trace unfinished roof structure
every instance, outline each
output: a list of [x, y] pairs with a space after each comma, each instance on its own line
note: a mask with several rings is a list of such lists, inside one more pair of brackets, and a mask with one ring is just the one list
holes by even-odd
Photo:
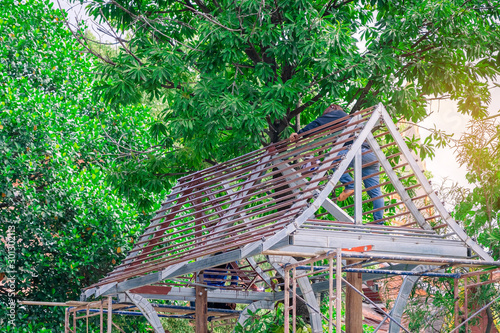
[[[207, 288], [207, 300], [211, 303], [244, 303], [250, 309], [271, 308], [274, 303], [284, 299], [284, 264], [297, 262], [293, 257], [309, 257], [340, 249], [358, 248], [359, 257], [349, 256], [354, 260], [386, 263], [387, 269], [411, 270], [421, 263], [440, 266], [445, 261], [450, 265], [498, 264], [466, 234], [446, 210], [429, 183], [383, 105], [379, 104], [303, 134], [297, 142], [283, 141], [181, 178], [156, 214], [142, 236], [120, 265], [101, 280], [83, 291], [81, 300], [102, 296], [118, 296], [118, 302], [135, 305], [146, 316], [157, 332], [163, 332], [157, 313], [158, 307], [152, 307], [148, 299], [195, 301], [195, 286]], [[360, 148], [365, 141], [375, 155], [381, 168], [378, 173], [385, 203], [383, 220], [373, 221], [371, 203], [375, 199], [366, 195], [367, 188], [362, 187], [362, 176], [362, 154], [367, 153]], [[303, 278], [296, 279], [302, 296], [310, 308], [310, 319], [313, 332], [323, 332], [315, 292], [328, 289], [320, 281]], [[355, 199], [341, 204], [335, 198], [343, 186], [338, 180], [345, 172], [354, 172]], [[363, 274], [363, 279], [377, 279], [384, 274]], [[243, 310], [240, 321], [246, 318]], [[226, 279], [227, 275], [238, 279]]]

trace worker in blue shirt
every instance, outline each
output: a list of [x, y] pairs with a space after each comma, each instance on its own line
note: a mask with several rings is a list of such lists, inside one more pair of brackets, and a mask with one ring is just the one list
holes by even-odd
[[[230, 273], [232, 266], [229, 262], [228, 264], [224, 264], [217, 266], [212, 269], [206, 269], [203, 275], [205, 283], [210, 286], [214, 286], [221, 287], [225, 286], [227, 278], [228, 273]], [[230, 286], [237, 286], [239, 278], [236, 274], [231, 274], [231, 281]]]
[[[322, 113], [324, 114], [310, 123], [296, 133], [292, 133], [289, 139], [292, 143], [299, 139], [299, 134], [306, 132], [318, 127], [335, 121], [348, 116], [338, 104], [332, 104]], [[384, 202], [380, 188], [380, 186], [367, 191], [367, 194], [372, 198], [378, 198], [373, 201], [373, 208], [378, 210], [373, 213], [374, 221], [381, 220], [383, 219], [384, 209], [378, 209], [384, 207]], [[337, 199], [339, 201], [343, 201], [345, 200], [354, 193], [354, 183], [352, 178], [348, 173], [344, 173], [340, 179], [341, 184], [351, 183], [344, 186], [344, 190]], [[375, 154], [370, 151], [370, 146], [364, 141], [361, 148], [362, 150], [362, 164], [367, 164], [371, 162], [377, 161]], [[380, 167], [378, 162], [362, 168], [362, 178], [380, 172]], [[367, 188], [379, 185], [379, 175], [374, 175], [363, 180], [366, 189]], [[338, 153], [339, 157], [347, 154], [348, 149], [344, 149]], [[352, 144], [352, 141], [345, 143], [346, 146]], [[349, 167], [353, 167], [353, 160], [349, 166]], [[379, 224], [383, 224], [383, 220], [376, 223]], [[350, 119], [346, 118], [346, 122]], [[307, 134], [310, 135], [315, 132]]]

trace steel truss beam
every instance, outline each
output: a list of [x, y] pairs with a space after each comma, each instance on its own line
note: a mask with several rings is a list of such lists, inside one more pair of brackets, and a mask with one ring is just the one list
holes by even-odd
[[[390, 313], [395, 319], [398, 323], [402, 323], [401, 322], [402, 315], [408, 301], [410, 295], [416, 283], [420, 278], [420, 276], [406, 276], [401, 286], [396, 300], [392, 309]], [[392, 321], [389, 324], [389, 333], [399, 333], [401, 328]], [[432, 268], [431, 266], [427, 265], [420, 265], [416, 267], [411, 271], [417, 272], [426, 271]], [[380, 326], [384, 323], [387, 317], [381, 322]]]
[[425, 230], [432, 230], [432, 228], [422, 215], [408, 194], [405, 188], [381, 149], [380, 146], [371, 133], [368, 136], [367, 141], [386, 173], [401, 199], [405, 204], [408, 209], [419, 225]]
[[239, 317], [237, 322], [242, 326], [244, 326], [245, 322], [251, 317], [249, 313], [249, 311], [253, 312], [253, 313], [260, 309], [267, 309], [272, 310], [274, 307], [274, 302], [268, 301], [255, 301], [243, 309]]
[[156, 333], [165, 333], [163, 327], [156, 311], [148, 301], [148, 300], [137, 294], [132, 294], [128, 292], [125, 292], [128, 298], [141, 312], [147, 320], [152, 326], [155, 332]]
[[473, 240], [472, 240], [450, 215], [445, 208], [430, 185], [426, 177], [420, 169], [406, 143], [398, 131], [389, 114], [386, 111], [382, 113], [382, 117], [387, 127], [397, 144], [399, 148], [407, 160], [410, 166], [414, 172], [417, 179], [441, 216], [446, 222], [449, 227], [455, 232], [458, 237], [483, 259], [489, 261], [493, 261], [493, 258], [488, 254]]

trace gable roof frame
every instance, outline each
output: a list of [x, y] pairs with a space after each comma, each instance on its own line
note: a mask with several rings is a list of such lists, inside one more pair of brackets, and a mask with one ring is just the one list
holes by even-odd
[[[327, 197], [349, 165], [354, 155], [353, 149], [359, 149], [368, 134], [377, 122], [380, 117], [380, 112], [377, 107], [370, 118], [362, 131], [355, 140], [351, 146], [351, 150], [347, 155], [342, 157], [342, 161], [336, 170], [328, 186], [319, 193], [316, 191], [315, 195], [316, 199], [313, 205], [309, 205], [307, 209], [302, 211], [300, 216], [293, 224], [293, 229], [287, 229], [279, 232], [269, 240], [261, 240], [262, 244], [257, 244], [257, 246], [243, 248], [238, 257], [233, 260], [226, 261], [228, 256], [223, 256], [223, 254], [215, 255], [211, 258], [209, 266], [203, 265], [204, 261], [197, 261], [191, 265], [187, 263], [183, 264], [181, 263], [170, 266], [161, 271], [115, 284], [107, 284], [101, 288], [106, 289], [101, 295], [105, 296], [127, 291], [131, 289], [157, 282], [163, 281], [168, 278], [181, 275], [182, 271], [186, 270], [198, 271], [244, 258], [250, 257], [260, 253], [266, 249], [270, 248], [297, 228], [305, 221], [328, 199], [326, 206], [336, 208], [330, 210], [341, 210], [332, 202]], [[326, 155], [329, 161], [323, 164], [316, 174], [314, 175], [309, 183], [298, 197], [302, 198], [307, 191], [315, 185], [318, 179], [321, 179], [335, 161], [337, 153], [332, 156]], [[357, 125], [349, 125], [355, 123], [360, 120], [360, 117], [354, 117], [349, 122], [349, 124], [342, 132], [351, 132]], [[335, 148], [349, 138], [350, 134], [342, 134], [336, 141], [331, 150], [335, 150]], [[304, 199], [292, 205], [291, 209], [297, 210], [297, 206], [304, 202]], [[83, 299], [89, 296], [93, 293], [89, 292], [80, 298]], [[263, 161], [266, 163], [270, 158], [264, 157]], [[216, 258], [220, 260], [213, 262]], [[297, 220], [302, 222], [297, 224]], [[259, 173], [260, 170], [253, 174]]]
[[[295, 166], [283, 159], [278, 151], [268, 148], [244, 155], [238, 159], [244, 162], [258, 161], [256, 167], [247, 166], [244, 170], [252, 170], [238, 191], [234, 191], [235, 186], [229, 180], [221, 183], [233, 202], [222, 212], [219, 204], [219, 219], [210, 230], [217, 233], [206, 238], [208, 243], [214, 244], [230, 231], [232, 220], [240, 219], [246, 223], [251, 223], [239, 206], [244, 200], [248, 200], [247, 195], [253, 186], [260, 184], [267, 167], [271, 166], [278, 170], [289, 183], [296, 199], [288, 210], [287, 216], [297, 212], [296, 217], [282, 229], [269, 236], [227, 252], [206, 257], [200, 256], [193, 263], [188, 260], [182, 261], [150, 271], [143, 275], [92, 287], [84, 293], [83, 298], [93, 295], [110, 295], [124, 292], [134, 288], [162, 281], [166, 279], [251, 257], [271, 249], [296, 231], [322, 207], [339, 220], [351, 222], [355, 221], [328, 197], [342, 176], [356, 157], [360, 157], [361, 145], [366, 140], [407, 208], [422, 229], [429, 231], [433, 230], [408, 194], [371, 132], [378, 122], [384, 122], [389, 132], [413, 171], [415, 176], [443, 219], [458, 237], [484, 260], [493, 261], [490, 255], [469, 237], [465, 233], [448, 213], [418, 166], [413, 156], [381, 102], [375, 108], [350, 145], [348, 152], [344, 155], [326, 184], [320, 189], [316, 188], [318, 183], [339, 159], [338, 154], [338, 147], [344, 145], [345, 141], [353, 136], [352, 132], [360, 121], [361, 115], [352, 117], [340, 136], [336, 138], [328, 152], [324, 154], [324, 161], [308, 181], [298, 176], [302, 162]], [[173, 209], [169, 214], [164, 214], [175, 200], [182, 200], [187, 197], [197, 199], [202, 193], [189, 186], [189, 184], [182, 184], [168, 197], [141, 239], [142, 244], [134, 247], [133, 253], [129, 254], [122, 265], [114, 271], [115, 275], [125, 270], [133, 261], [141, 249], [150, 248], [157, 243], [145, 244], [152, 235], [161, 235], [164, 229], [159, 222], [167, 220], [167, 216], [175, 214]], [[190, 182], [223, 169], [226, 165], [222, 164], [194, 174]], [[287, 152], [284, 156], [289, 156], [307, 151], [307, 146], [298, 148], [293, 153]], [[227, 175], [237, 174], [237, 170], [228, 169]], [[276, 223], [286, 222], [286, 218], [278, 219]], [[358, 176], [355, 182], [360, 186], [361, 180]], [[314, 201], [307, 203], [311, 193]], [[360, 169], [361, 163], [354, 163], [356, 168]], [[180, 209], [177, 201], [175, 208]], [[360, 199], [356, 207], [360, 208]]]

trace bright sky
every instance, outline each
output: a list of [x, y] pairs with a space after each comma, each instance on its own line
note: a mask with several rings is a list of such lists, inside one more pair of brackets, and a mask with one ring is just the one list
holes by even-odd
[[[419, 124], [424, 127], [431, 128], [435, 125], [437, 129], [442, 130], [449, 134], [454, 134], [454, 138], [458, 139], [465, 130], [470, 117], [463, 115], [458, 112], [456, 103], [448, 100], [444, 101], [431, 101], [430, 110], [434, 112], [429, 117]], [[456, 160], [454, 153], [450, 148], [441, 148], [436, 150], [436, 155], [433, 160], [426, 159], [427, 170], [431, 171], [434, 177], [433, 183], [438, 184], [442, 184], [444, 180], [455, 182], [462, 186], [472, 187], [467, 181], [465, 177], [466, 171], [465, 167], [460, 167]], [[500, 88], [496, 87], [491, 90], [492, 101], [489, 107], [489, 111], [490, 115], [500, 114]], [[420, 129], [422, 139], [428, 136], [430, 132]]]
[[[85, 8], [86, 4], [83, 4], [71, 2], [73, 0], [50, 0], [54, 5], [54, 9], [58, 9], [60, 4], [60, 7], [68, 13], [68, 20], [73, 30], [76, 26], [76, 22], [82, 23], [82, 21], [86, 21], [85, 22], [96, 39], [102, 42], [109, 42], [114, 41], [112, 37], [107, 36], [100, 28], [100, 24], [89, 17], [86, 13]], [[108, 28], [104, 23], [102, 27], [108, 30]]]

